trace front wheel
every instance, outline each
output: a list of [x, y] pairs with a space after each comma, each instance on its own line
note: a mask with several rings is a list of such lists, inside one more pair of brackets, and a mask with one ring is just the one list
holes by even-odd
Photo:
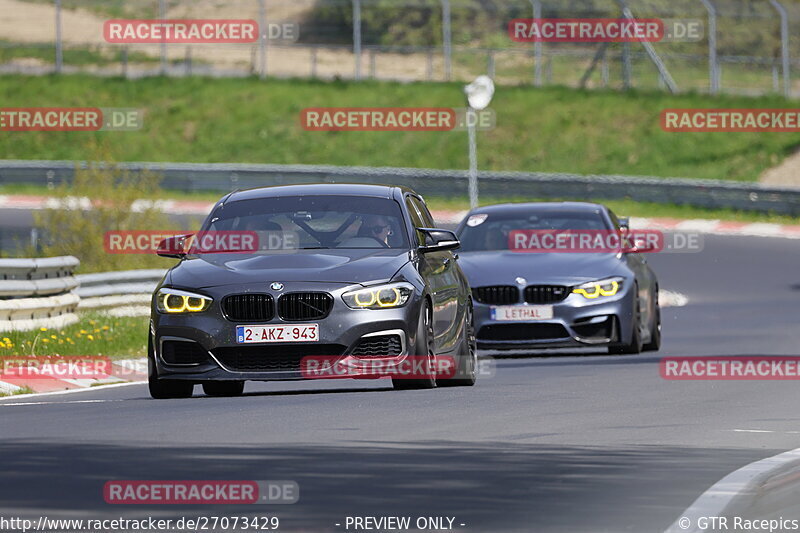
[[661, 315], [660, 308], [657, 297], [656, 298], [655, 315], [651, 332], [650, 342], [649, 342], [643, 346], [643, 351], [657, 351], [660, 349], [662, 336], [661, 332], [662, 328]]
[[190, 381], [178, 380], [167, 380], [158, 378], [152, 339], [148, 340], [148, 381], [149, 393], [153, 399], [167, 399], [188, 398], [192, 396], [194, 388], [194, 383]]
[[427, 375], [420, 379], [391, 378], [395, 389], [429, 389], [436, 388], [435, 369], [434, 335], [432, 313], [426, 298], [421, 306], [415, 342], [415, 349], [408, 355], [411, 357], [427, 358]]
[[641, 316], [640, 303], [638, 295], [638, 286], [634, 290], [635, 303], [631, 327], [632, 331], [630, 340], [617, 346], [609, 347], [609, 354], [638, 354], [642, 352], [643, 346], [641, 335]]
[[473, 312], [471, 304], [467, 309], [461, 344], [461, 354], [457, 356], [457, 373], [451, 378], [437, 379], [437, 385], [442, 386], [472, 386], [476, 383], [477, 363], [477, 349], [474, 329]]

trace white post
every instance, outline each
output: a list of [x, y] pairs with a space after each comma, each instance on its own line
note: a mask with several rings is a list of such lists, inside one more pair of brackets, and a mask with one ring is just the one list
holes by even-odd
[[468, 184], [470, 203], [470, 209], [475, 209], [478, 205], [478, 181], [477, 158], [477, 143], [476, 126], [477, 118], [475, 110], [470, 106], [467, 110], [467, 122], [469, 142], [469, 180]]

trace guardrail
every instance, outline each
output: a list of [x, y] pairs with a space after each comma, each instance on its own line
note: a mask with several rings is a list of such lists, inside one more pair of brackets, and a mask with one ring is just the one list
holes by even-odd
[[151, 296], [155, 288], [165, 273], [167, 269], [151, 269], [149, 270], [134, 270], [80, 275], [76, 276], [80, 286], [75, 292], [81, 298], [79, 308], [84, 309], [139, 304], [149, 304]]
[[71, 256], [39, 259], [0, 259], [0, 331], [29, 330], [41, 327], [56, 328], [76, 322], [78, 317], [74, 314], [81, 298], [72, 291], [79, 283], [72, 274], [80, 260]]
[[[479, 172], [480, 195], [540, 198], [589, 199], [626, 199], [658, 203], [668, 203], [709, 208], [722, 208], [800, 216], [800, 189], [765, 187], [755, 183], [613, 175], [586, 175], [534, 172]], [[319, 182], [344, 182], [385, 183], [408, 186], [423, 194], [454, 196], [467, 194], [467, 171], [385, 167], [349, 167], [302, 165], [196, 164], [188, 163], [125, 163], [118, 166], [133, 172], [145, 170], [161, 174], [163, 188], [185, 191], [207, 190], [225, 192], [237, 189], [273, 185]], [[76, 166], [85, 167], [87, 163], [66, 161], [24, 161], [0, 160], [0, 182], [19, 183], [50, 186], [72, 181]]]

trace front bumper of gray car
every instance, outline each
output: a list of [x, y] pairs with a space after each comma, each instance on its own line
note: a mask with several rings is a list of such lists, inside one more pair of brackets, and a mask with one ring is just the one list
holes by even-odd
[[[270, 321], [229, 320], [220, 303], [231, 294], [270, 293], [261, 283], [256, 286], [243, 285], [207, 288], [192, 291], [213, 298], [213, 303], [208, 310], [200, 313], [164, 314], [153, 308], [150, 325], [151, 361], [159, 378], [202, 381], [293, 380], [308, 379], [308, 373], [302, 371], [300, 364], [304, 357], [328, 357], [334, 361], [346, 361], [357, 356], [385, 356], [399, 361], [408, 356], [412, 350], [422, 297], [422, 291], [417, 288], [403, 307], [377, 310], [352, 309], [345, 304], [341, 295], [361, 285], [303, 282], [286, 283], [283, 291], [271, 293], [275, 302], [284, 294], [302, 292], [322, 292], [330, 294], [333, 302], [329, 313], [322, 318], [306, 320], [282, 320], [277, 312]], [[237, 343], [236, 326], [296, 324], [300, 326], [314, 323], [319, 327], [318, 341], [245, 344]], [[358, 377], [371, 378], [367, 373]]]
[[[492, 319], [491, 311], [492, 306], [475, 301], [474, 306], [475, 326], [478, 348], [489, 350], [506, 350], [608, 346], [618, 344], [620, 340], [629, 338], [631, 334], [634, 297], [634, 292], [629, 285], [614, 296], [600, 297], [595, 300], [590, 300], [578, 294], [571, 294], [561, 301], [552, 304], [553, 314], [552, 319], [529, 321], [500, 321]], [[529, 305], [522, 302], [512, 305]]]

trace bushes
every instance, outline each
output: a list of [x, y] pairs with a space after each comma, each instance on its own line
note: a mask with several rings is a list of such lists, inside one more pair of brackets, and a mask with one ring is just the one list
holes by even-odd
[[105, 232], [113, 230], [161, 230], [172, 229], [167, 215], [160, 211], [153, 202], [135, 202], [145, 197], [158, 197], [160, 177], [150, 173], [132, 173], [109, 162], [90, 162], [86, 168], [76, 168], [74, 181], [71, 185], [64, 183], [55, 189], [51, 205], [46, 209], [34, 215], [36, 227], [44, 231], [37, 250], [30, 250], [33, 255], [46, 257], [68, 255], [74, 255], [81, 260], [80, 272], [88, 272], [142, 268], [163, 268], [169, 266], [169, 261], [151, 254], [108, 254], [104, 246]]

